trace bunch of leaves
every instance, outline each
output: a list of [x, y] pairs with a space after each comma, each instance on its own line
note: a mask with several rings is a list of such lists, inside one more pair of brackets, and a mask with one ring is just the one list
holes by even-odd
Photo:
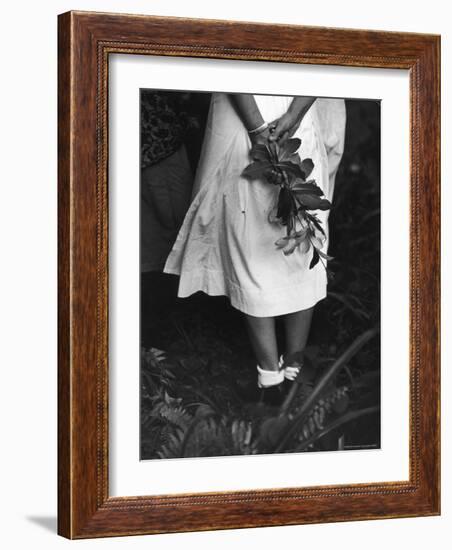
[[[235, 331], [231, 330], [234, 324], [228, 325], [231, 333], [217, 325], [215, 321], [218, 316], [218, 311], [211, 315], [206, 312], [201, 313], [202, 308], [198, 302], [193, 311], [174, 311], [165, 330], [172, 326], [172, 331], [167, 334], [166, 354], [162, 354], [154, 349], [142, 349], [141, 358], [141, 457], [148, 459], [160, 457], [179, 456], [178, 443], [182, 442], [188, 429], [188, 434], [184, 444], [189, 455], [209, 456], [209, 447], [214, 454], [248, 454], [245, 435], [242, 439], [245, 443], [241, 447], [239, 434], [243, 431], [243, 422], [250, 423], [250, 418], [243, 414], [243, 405], [235, 390], [237, 381], [248, 372], [241, 366], [244, 344], [232, 343], [236, 340]], [[203, 423], [193, 429], [201, 416], [207, 412], [215, 417], [207, 424]], [[223, 417], [229, 431], [224, 428], [215, 430], [211, 427]], [[224, 451], [219, 451], [224, 440]]]
[[175, 430], [169, 437], [167, 442], [157, 454], [161, 458], [202, 457], [256, 454], [257, 450], [256, 443], [253, 439], [253, 427], [252, 422], [236, 418], [229, 418], [225, 415], [221, 416], [215, 414], [207, 408], [202, 408], [194, 417], [188, 427]]
[[313, 254], [310, 266], [311, 270], [321, 259], [327, 260], [331, 259], [321, 250], [326, 240], [326, 235], [321, 222], [315, 211], [331, 209], [331, 204], [324, 196], [323, 192], [314, 179], [308, 179], [314, 168], [313, 160], [309, 158], [302, 160], [297, 152], [302, 142], [299, 138], [292, 138], [280, 143], [270, 141], [254, 144], [250, 151], [251, 163], [242, 171], [242, 176], [250, 180], [260, 179], [279, 187], [277, 203], [270, 213], [269, 218], [270, 223], [276, 223], [286, 227], [286, 235], [274, 243], [286, 255], [292, 254], [298, 246], [305, 254], [312, 248]]
[[[143, 351], [142, 368], [143, 373], [151, 371], [154, 375], [151, 381], [155, 398], [146, 404], [151, 426], [160, 437], [150, 437], [149, 425], [142, 427], [143, 440], [147, 441], [145, 452], [146, 458], [165, 458], [251, 454], [255, 452], [253, 445], [253, 421], [244, 415], [234, 390], [236, 379], [234, 370], [241, 374], [240, 358], [243, 352], [239, 344], [231, 347], [236, 338], [234, 330], [228, 337], [227, 330], [221, 328], [221, 339], [216, 322], [218, 311], [211, 315], [198, 304], [193, 311], [176, 311], [171, 315], [173, 331], [168, 337], [168, 354], [156, 365], [154, 351]], [[157, 378], [163, 371], [167, 392], [158, 389], [162, 379]]]
[[141, 368], [140, 372], [141, 386], [140, 414], [141, 436], [141, 455], [146, 457], [155, 454], [155, 450], [163, 445], [175, 427], [185, 427], [191, 418], [183, 406], [181, 398], [172, 397], [175, 391], [176, 383], [176, 375], [175, 366], [166, 361], [166, 355], [159, 350], [153, 349], [141, 349]]

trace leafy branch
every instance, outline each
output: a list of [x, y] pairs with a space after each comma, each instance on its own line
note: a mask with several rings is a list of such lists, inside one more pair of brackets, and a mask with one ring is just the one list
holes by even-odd
[[250, 152], [252, 162], [242, 171], [242, 176], [250, 180], [261, 179], [280, 188], [278, 195], [277, 203], [270, 213], [269, 218], [270, 223], [276, 223], [286, 227], [286, 235], [274, 243], [286, 256], [291, 254], [298, 248], [306, 254], [312, 247], [313, 255], [309, 266], [311, 270], [320, 260], [326, 269], [325, 260], [333, 259], [321, 250], [326, 240], [326, 235], [321, 223], [315, 211], [325, 211], [331, 209], [331, 203], [325, 198], [323, 192], [314, 179], [308, 179], [314, 168], [313, 160], [309, 158], [301, 160], [297, 152], [302, 141], [298, 138], [291, 138], [280, 144], [272, 142], [254, 144]]

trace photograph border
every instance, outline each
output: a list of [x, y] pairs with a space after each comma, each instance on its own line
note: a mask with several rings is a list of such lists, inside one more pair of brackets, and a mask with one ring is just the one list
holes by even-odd
[[[435, 35], [227, 21], [84, 12], [68, 12], [59, 16], [58, 31], [58, 533], [68, 538], [79, 538], [299, 524], [386, 518], [436, 515], [440, 513], [440, 186], [440, 37]], [[110, 497], [108, 490], [108, 363], [108, 106], [109, 54], [126, 54], [194, 57], [409, 70], [410, 82], [410, 410], [409, 481], [205, 493]]]

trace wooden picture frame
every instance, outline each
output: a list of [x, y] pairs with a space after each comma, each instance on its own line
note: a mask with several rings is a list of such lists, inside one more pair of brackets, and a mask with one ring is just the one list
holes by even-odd
[[[59, 16], [58, 111], [58, 207], [59, 211], [58, 276], [59, 311], [58, 322], [58, 532], [65, 537], [78, 538], [298, 524], [433, 515], [440, 514], [440, 373], [439, 369], [440, 161], [440, 37], [435, 35], [355, 30], [83, 12], [69, 12]], [[109, 55], [113, 53], [194, 57], [405, 69], [410, 73], [410, 408], [409, 481], [209, 493], [109, 497], [108, 484], [108, 170], [108, 79]]]

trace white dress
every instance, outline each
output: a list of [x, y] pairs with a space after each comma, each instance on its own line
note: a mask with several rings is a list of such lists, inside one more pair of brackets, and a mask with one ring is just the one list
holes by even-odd
[[[304, 254], [298, 247], [293, 254], [286, 256], [273, 243], [286, 234], [286, 228], [268, 222], [268, 215], [276, 203], [279, 188], [264, 181], [243, 179], [240, 174], [249, 163], [250, 138], [227, 93], [213, 93], [210, 106], [201, 156], [196, 173], [191, 204], [172, 250], [166, 262], [163, 272], [180, 275], [178, 297], [186, 297], [200, 290], [212, 296], [223, 295], [228, 296], [233, 307], [252, 316], [260, 317], [277, 316], [309, 308], [326, 296], [327, 277], [324, 266], [320, 263], [309, 269], [313, 249]], [[336, 172], [343, 152], [345, 123], [345, 105], [343, 100], [317, 99], [308, 111], [294, 136], [302, 139], [299, 151], [301, 159], [311, 158], [315, 164], [311, 176], [323, 190], [326, 198], [332, 199]], [[294, 97], [254, 95], [264, 120], [271, 121], [285, 113]], [[318, 215], [327, 234], [328, 212], [319, 211]], [[327, 251], [327, 240], [321, 250]]]

